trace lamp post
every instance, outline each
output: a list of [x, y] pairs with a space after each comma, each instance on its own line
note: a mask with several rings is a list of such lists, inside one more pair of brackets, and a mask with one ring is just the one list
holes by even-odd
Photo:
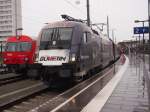
[[18, 14], [17, 16], [17, 0], [15, 0], [15, 17], [16, 15], [15, 20], [15, 28], [16, 38], [17, 36], [17, 28], [18, 30], [17, 26], [18, 28], [17, 18]]
[[[90, 5], [89, 0], [86, 0], [86, 6], [87, 14], [87, 18], [86, 22], [87, 20], [87, 25], [90, 26], [91, 25], [90, 20], [90, 7], [89, 3]], [[76, 4], [80, 4], [80, 0], [79, 1], [77, 0], [76, 3]]]
[[107, 32], [108, 38], [110, 38], [109, 35], [109, 17], [107, 15]]
[[115, 56], [116, 58], [115, 53], [115, 42], [114, 31], [117, 29], [112, 29], [112, 38], [113, 44], [112, 42], [113, 46], [113, 53], [114, 59], [115, 61]]
[[16, 31], [16, 38], [19, 39], [18, 35], [18, 31], [20, 31], [24, 29], [22, 28], [17, 28]]
[[87, 25], [90, 26], [90, 9], [89, 4], [89, 0], [87, 0]]
[[115, 29], [112, 29], [112, 39], [115, 44], [115, 38], [114, 33]]

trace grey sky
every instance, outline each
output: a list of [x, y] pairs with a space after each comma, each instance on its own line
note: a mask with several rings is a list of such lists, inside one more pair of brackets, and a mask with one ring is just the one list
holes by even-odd
[[[143, 20], [147, 19], [147, 10], [148, 12], [147, 4], [148, 0], [90, 0], [91, 22], [96, 23], [106, 22], [106, 18], [108, 14], [110, 21], [110, 29], [115, 29], [115, 35], [118, 41], [130, 39], [133, 34], [133, 27], [136, 26], [140, 26], [141, 24], [134, 23], [134, 20], [139, 19], [139, 20]], [[76, 18], [86, 19], [86, 0], [22, 0], [22, 4], [23, 10], [22, 8], [23, 24], [23, 33], [32, 36], [38, 36], [38, 34], [40, 30], [44, 25], [44, 23], [60, 20], [61, 20], [60, 15], [63, 14], [67, 14]], [[76, 1], [80, 1], [80, 4], [76, 4]]]

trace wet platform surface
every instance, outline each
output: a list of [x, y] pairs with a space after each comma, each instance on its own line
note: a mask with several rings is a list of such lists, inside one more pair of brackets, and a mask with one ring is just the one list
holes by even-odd
[[127, 69], [123, 75], [123, 76], [121, 80], [118, 84], [117, 86], [109, 98], [100, 112], [150, 112], [150, 110], [148, 110], [148, 101], [147, 88], [146, 83], [144, 79], [143, 68], [144, 67], [143, 60], [138, 56], [128, 56], [129, 60], [129, 65]]

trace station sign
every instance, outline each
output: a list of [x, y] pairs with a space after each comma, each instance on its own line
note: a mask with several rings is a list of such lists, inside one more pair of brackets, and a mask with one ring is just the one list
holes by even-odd
[[149, 33], [149, 27], [145, 26], [147, 27], [134, 27], [134, 34], [138, 34]]

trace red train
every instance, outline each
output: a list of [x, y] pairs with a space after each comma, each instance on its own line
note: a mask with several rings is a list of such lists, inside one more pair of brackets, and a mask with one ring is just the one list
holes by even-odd
[[3, 60], [4, 64], [6, 64], [10, 70], [13, 70], [14, 72], [25, 73], [27, 72], [28, 66], [29, 64], [33, 64], [35, 59], [36, 43], [37, 42], [30, 37], [25, 35], [23, 35], [16, 37], [17, 36], [13, 36], [9, 37], [6, 43], [6, 47], [4, 52], [3, 55]]

